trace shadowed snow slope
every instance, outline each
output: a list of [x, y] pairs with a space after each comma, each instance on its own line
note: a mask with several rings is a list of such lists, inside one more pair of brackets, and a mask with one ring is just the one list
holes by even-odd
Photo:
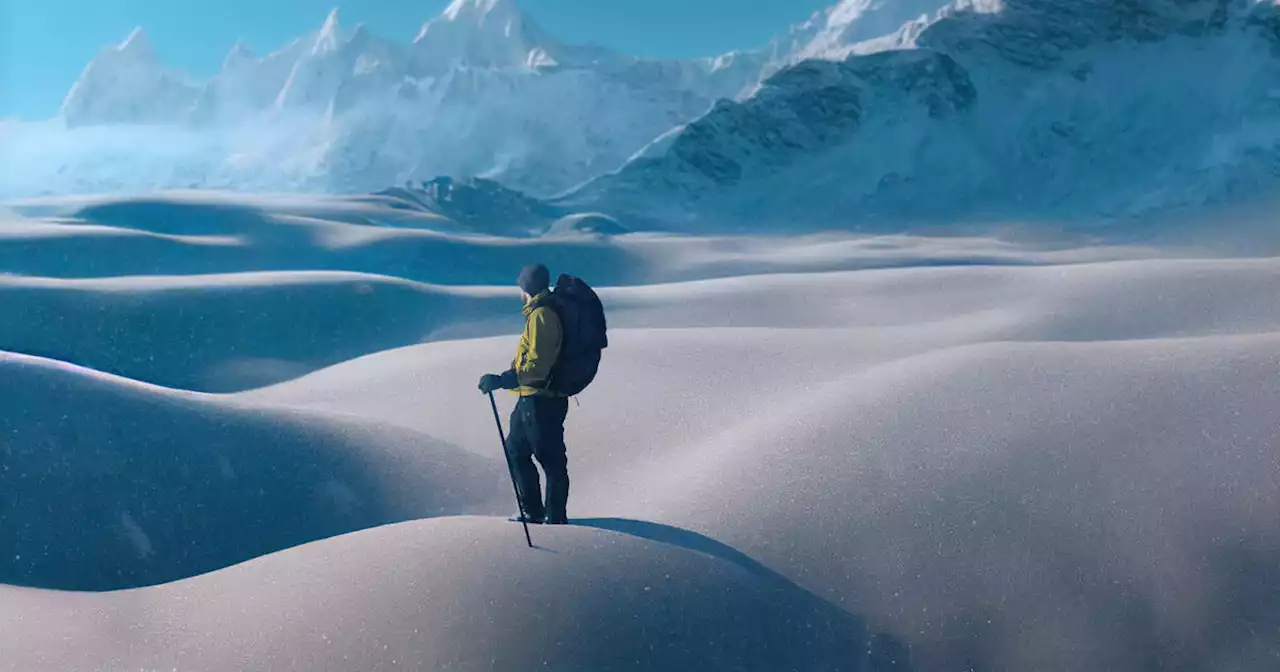
[[[686, 231], [899, 226], [908, 220], [947, 223], [958, 220], [1059, 219], [1087, 222], [1269, 197], [1276, 190], [1280, 164], [1276, 100], [1277, 15], [1274, 1], [1211, 0], [956, 0], [942, 11], [906, 25], [892, 36], [846, 49], [837, 27], [834, 48], [822, 46], [824, 31], [813, 25], [791, 37], [810, 38], [823, 60], [804, 61], [776, 73], [747, 96], [718, 102], [709, 112], [658, 137], [624, 165], [558, 197], [557, 203]], [[915, 14], [942, 3], [882, 2]], [[871, 3], [848, 3], [846, 16]]]
[[[0, 596], [8, 607], [0, 617], [0, 645], [13, 669], [76, 669], [96, 667], [222, 671], [231, 669], [364, 670], [436, 669], [669, 670], [849, 670], [906, 669], [870, 664], [866, 629], [859, 619], [754, 566], [706, 553], [702, 544], [693, 549], [596, 527], [536, 528], [538, 549], [526, 549], [519, 526], [486, 518], [457, 518], [384, 527], [295, 548], [216, 573], [160, 587], [103, 595], [59, 594], [0, 588]], [[699, 537], [674, 530], [666, 538], [683, 541]]]
[[101, 590], [158, 583], [194, 575], [312, 540], [395, 521], [469, 511], [505, 492], [501, 462], [472, 455], [420, 433], [380, 426], [357, 419], [240, 407], [225, 400], [149, 386], [48, 360], [0, 352], [0, 436], [4, 436], [0, 491], [0, 583], [75, 589]]
[[[598, 381], [570, 411], [571, 516], [628, 515], [688, 527], [734, 545], [808, 588], [884, 623], [912, 643], [926, 670], [976, 660], [995, 669], [1133, 669], [1190, 664], [1188, 669], [1250, 669], [1280, 653], [1277, 614], [1248, 587], [1279, 585], [1280, 534], [1271, 521], [1280, 515], [1280, 422], [1276, 418], [1280, 307], [1274, 297], [1277, 260], [1113, 262], [1037, 269], [915, 269], [739, 279], [610, 291], [605, 298], [622, 320], [667, 328], [615, 331]], [[368, 356], [279, 386], [238, 395], [247, 402], [356, 413], [396, 427], [431, 429], [447, 441], [484, 450], [495, 441], [487, 403], [471, 390], [476, 372], [502, 365], [511, 348], [511, 337], [425, 345]], [[423, 405], [412, 402], [439, 389], [460, 390]]]
[[[1280, 652], [1274, 586], [1280, 585], [1280, 460], [1276, 452], [1280, 336], [1271, 334], [1090, 343], [998, 343], [930, 349], [948, 337], [886, 327], [883, 332], [750, 330], [619, 332], [598, 384], [570, 411], [571, 516], [642, 516], [705, 533], [748, 553], [803, 585], [902, 634], [925, 669], [945, 669], [957, 661], [980, 661], [990, 669], [1257, 669]], [[482, 447], [496, 441], [480, 395], [456, 395], [419, 410], [397, 400], [423, 395], [423, 385], [461, 386], [505, 353], [507, 342], [464, 342], [379, 354], [258, 394], [279, 404], [294, 396], [301, 407], [347, 409], [394, 424], [448, 427], [451, 440]], [[360, 402], [374, 389], [382, 389], [387, 403]], [[965, 332], [945, 322], [920, 331]]]
[[[0, 349], [48, 357], [160, 385], [211, 392], [230, 392], [280, 382], [356, 356], [426, 341], [506, 333], [519, 318], [513, 270], [537, 258], [557, 271], [570, 270], [600, 288], [754, 274], [912, 266], [1044, 266], [1157, 255], [1157, 251], [1045, 236], [1041, 244], [1014, 244], [985, 237], [928, 238], [920, 236], [701, 237], [648, 235], [580, 235], [525, 239], [442, 233], [423, 228], [427, 222], [393, 220], [374, 226], [357, 220], [395, 213], [394, 208], [347, 199], [307, 202], [288, 197], [232, 197], [206, 194], [174, 194], [165, 198], [52, 200], [20, 206], [45, 218], [31, 219], [8, 214], [0, 223], [0, 311], [18, 317], [0, 333]], [[616, 326], [740, 326], [740, 297], [756, 290], [785, 302], [817, 292], [844, 292], [850, 276], [839, 276], [838, 285], [786, 279], [689, 286], [697, 302], [687, 302], [681, 288], [610, 292]], [[780, 304], [781, 315], [760, 314], [750, 325], [766, 325], [785, 317], [787, 325], [857, 325], [850, 309], [805, 310], [804, 316]]]
[[0, 336], [0, 348], [54, 358], [165, 386], [210, 391], [238, 390], [276, 382], [365, 353], [438, 337], [437, 333], [464, 330], [468, 321], [499, 313], [502, 306], [518, 305], [518, 298], [504, 297], [491, 290], [446, 289], [385, 277], [342, 273], [302, 272], [201, 276], [177, 276], [76, 280], [0, 278], [0, 304], [12, 315], [22, 316]]
[[[507, 333], [519, 326], [518, 300], [509, 289], [430, 286], [391, 278], [342, 273], [296, 273], [75, 280], [0, 278], [0, 310], [21, 317], [0, 334], [0, 349], [49, 357], [161, 385], [217, 392], [236, 391], [276, 383], [361, 355], [427, 341]], [[1030, 268], [918, 268], [855, 273], [759, 276], [633, 288], [604, 289], [612, 327], [885, 327], [951, 320], [961, 329], [993, 325], [982, 336], [1021, 339], [1095, 340], [1271, 329], [1277, 327], [1275, 285], [1280, 268], [1278, 261], [1151, 261]], [[1125, 288], [1107, 295], [1106, 287]]]
[[602, 286], [677, 281], [776, 271], [845, 270], [885, 266], [1061, 263], [1136, 256], [1143, 250], [1109, 248], [1100, 240], [1055, 233], [1050, 226], [1026, 227], [1036, 238], [1017, 245], [990, 239], [991, 229], [963, 238], [959, 226], [948, 230], [945, 239], [905, 235], [860, 236], [831, 234], [787, 237], [775, 235], [706, 237], [647, 234], [611, 235], [599, 213], [577, 213], [545, 237], [522, 237], [501, 219], [462, 223], [427, 213], [403, 210], [383, 197], [314, 199], [297, 196], [248, 196], [201, 192], [171, 192], [143, 198], [112, 197], [45, 199], [11, 202], [9, 214], [0, 208], [0, 271], [52, 277], [105, 277], [123, 275], [171, 275], [308, 270], [336, 270], [384, 275], [433, 283], [513, 285], [510, 269], [536, 257], [554, 268], [572, 265], [577, 273]]
[[[999, 669], [1261, 669], [1280, 652], [1280, 614], [1273, 609], [1280, 578], [1280, 534], [1273, 522], [1280, 513], [1280, 422], [1276, 418], [1279, 337], [1271, 336], [1102, 344], [985, 345], [936, 353], [852, 374], [749, 413], [751, 419], [688, 448], [682, 460], [645, 479], [651, 516], [714, 533], [818, 591], [894, 623], [894, 632], [911, 632], [927, 668], [943, 668], [951, 661], [980, 659]], [[626, 498], [603, 496], [601, 508], [626, 511]]]

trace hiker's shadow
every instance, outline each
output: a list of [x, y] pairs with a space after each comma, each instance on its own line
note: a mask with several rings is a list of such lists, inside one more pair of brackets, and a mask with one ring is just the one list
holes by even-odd
[[911, 663], [909, 646], [890, 634], [873, 632], [864, 618], [857, 616], [803, 588], [789, 579], [734, 548], [697, 532], [658, 523], [622, 518], [583, 518], [570, 521], [573, 525], [607, 530], [684, 549], [725, 561], [745, 571], [778, 594], [779, 602], [789, 604], [810, 619], [805, 625], [806, 642], [817, 670], [853, 670], [871, 672], [905, 672], [916, 669]]

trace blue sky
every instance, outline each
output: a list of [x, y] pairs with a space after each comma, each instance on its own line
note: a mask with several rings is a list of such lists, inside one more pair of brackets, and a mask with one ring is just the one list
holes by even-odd
[[[43, 118], [55, 115], [64, 95], [85, 65], [104, 45], [121, 42], [135, 26], [144, 26], [164, 61], [200, 77], [211, 75], [237, 39], [243, 39], [256, 53], [263, 54], [304, 33], [317, 29], [331, 8], [338, 7], [344, 26], [362, 22], [384, 37], [409, 42], [422, 23], [440, 13], [448, 0], [351, 0], [346, 4], [333, 0], [0, 0], [0, 117]], [[702, 56], [761, 45], [777, 32], [827, 6], [836, 0], [521, 0], [521, 6], [556, 37], [569, 42], [597, 42], [635, 55], [675, 57]]]

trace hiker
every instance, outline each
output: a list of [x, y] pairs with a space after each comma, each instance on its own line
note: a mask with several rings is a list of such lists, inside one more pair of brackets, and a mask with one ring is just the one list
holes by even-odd
[[[521, 510], [511, 517], [513, 521], [540, 524], [566, 524], [569, 487], [564, 425], [568, 410], [568, 396], [549, 387], [551, 372], [560, 357], [564, 336], [561, 320], [554, 307], [548, 268], [541, 264], [531, 264], [523, 268], [517, 280], [524, 306], [525, 325], [511, 369], [500, 375], [488, 374], [482, 377], [479, 386], [482, 393], [489, 394], [498, 389], [513, 390], [520, 396], [510, 419], [510, 432], [506, 442], [507, 455], [516, 485]], [[547, 483], [545, 506], [542, 500], [539, 475], [532, 458], [536, 458], [545, 473]]]

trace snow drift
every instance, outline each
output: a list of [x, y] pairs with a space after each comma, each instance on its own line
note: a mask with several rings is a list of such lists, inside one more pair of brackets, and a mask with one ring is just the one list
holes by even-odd
[[[24, 202], [3, 217], [8, 259], [0, 295], [12, 319], [0, 364], [0, 540], [1, 588], [0, 647], [23, 670], [60, 670], [92, 663], [133, 667], [330, 669], [446, 665], [521, 667], [529, 661], [592, 669], [655, 665], [872, 669], [1264, 669], [1280, 653], [1274, 595], [1280, 558], [1276, 400], [1280, 259], [1213, 256], [1191, 247], [1119, 246], [1091, 237], [756, 236], [582, 235], [512, 238], [428, 231], [428, 221], [466, 230], [394, 196], [316, 201], [184, 194], [162, 198]], [[572, 527], [533, 529], [538, 549], [523, 549], [518, 526], [455, 514], [506, 516], [512, 507], [488, 400], [475, 390], [478, 375], [507, 365], [520, 319], [510, 274], [540, 254], [599, 285], [613, 329], [600, 377], [569, 411]], [[125, 277], [29, 278], [24, 270], [109, 237], [122, 258], [96, 267]], [[407, 241], [429, 236], [449, 243], [415, 265], [415, 280], [395, 277], [403, 257], [341, 251], [369, 240]], [[273, 269], [289, 251], [310, 264], [388, 263], [386, 274]], [[202, 246], [233, 251], [185, 275], [180, 264]], [[530, 601], [550, 605], [541, 620], [514, 619]], [[103, 594], [48, 592], [46, 588], [140, 588]], [[133, 275], [150, 264], [167, 275]]]
[[[381, 427], [355, 419], [241, 407], [222, 399], [146, 385], [55, 361], [4, 352], [0, 356], [0, 430], [6, 438], [1, 482], [4, 532], [0, 537], [0, 583], [74, 590], [108, 590], [163, 583], [208, 572], [298, 544], [387, 523], [483, 509], [505, 492], [500, 460], [474, 455], [418, 432]], [[7, 642], [5, 665], [12, 665], [13, 642]]]
[[[0, 160], [24, 170], [2, 195], [223, 184], [373, 192], [345, 198], [184, 192], [12, 200], [0, 213], [0, 361], [0, 587], [2, 664], [33, 671], [96, 667], [210, 669], [563, 668], [1260, 670], [1280, 660], [1280, 391], [1280, 244], [1271, 210], [1195, 210], [1192, 206], [1244, 203], [1274, 186], [1274, 60], [1280, 51], [1280, 12], [1269, 3], [1015, 0], [890, 5], [848, 0], [761, 51], [690, 63], [642, 61], [556, 42], [504, 0], [458, 0], [411, 45], [393, 45], [329, 17], [320, 31], [260, 59], [238, 45], [214, 82], [191, 82], [157, 64], [141, 32], [94, 62], [56, 123], [1, 125]], [[535, 259], [598, 286], [612, 327], [600, 376], [568, 414], [572, 526], [534, 527], [534, 550], [503, 517], [513, 509], [488, 399], [475, 390], [478, 376], [507, 366], [520, 322], [513, 275]], [[891, 229], [882, 235], [796, 232], [835, 226]]]
[[[437, 232], [424, 227], [466, 229], [465, 224], [367, 199], [324, 199], [305, 205], [289, 198], [241, 198], [187, 193], [140, 199], [47, 200], [18, 207], [51, 215], [45, 218], [8, 217], [0, 227], [0, 259], [9, 275], [0, 276], [0, 311], [17, 318], [0, 334], [0, 349], [47, 357], [162, 386], [209, 392], [232, 392], [273, 384], [369, 353], [420, 343], [501, 334], [519, 322], [514, 270], [536, 257], [556, 268], [570, 268], [600, 287], [644, 284], [653, 281], [709, 279], [745, 273], [848, 270], [899, 266], [1034, 265], [1133, 257], [1139, 251], [1101, 246], [1081, 248], [1062, 241], [1047, 242], [1041, 249], [994, 247], [980, 239], [931, 240], [911, 236], [868, 240], [845, 236], [780, 241], [775, 238], [705, 238], [601, 233], [617, 223], [598, 215], [569, 216], [556, 223], [546, 236], [529, 239]], [[622, 326], [646, 324], [647, 304], [619, 311], [613, 322]], [[672, 299], [661, 303], [664, 311], [680, 310]]]
[[[1274, 384], [1278, 369], [1274, 324], [1258, 335], [1163, 338], [1186, 328], [1154, 321], [1125, 341], [1085, 340], [1121, 336], [1113, 331], [1087, 336], [1073, 326], [1096, 315], [1099, 327], [1139, 309], [1106, 308], [1115, 269], [1105, 265], [1046, 280], [1080, 289], [1076, 314], [1053, 305], [1036, 309], [1033, 291], [1008, 289], [1029, 299], [1026, 306], [957, 307], [960, 317], [939, 320], [916, 304], [858, 320], [863, 329], [691, 328], [620, 332], [599, 386], [571, 414], [568, 437], [575, 484], [572, 516], [643, 516], [712, 536], [905, 639], [920, 670], [962, 664], [1005, 669], [1126, 669], [1180, 665], [1203, 670], [1259, 669], [1280, 651], [1274, 601], [1280, 541], [1272, 521], [1280, 511]], [[463, 397], [428, 409], [368, 400], [369, 390], [420, 390], [403, 371], [431, 350], [431, 384], [463, 385], [493, 357], [488, 346], [461, 342], [381, 354], [247, 397], [314, 410], [358, 409], [391, 425], [451, 427], [450, 439], [469, 445], [487, 439], [486, 408]], [[974, 269], [957, 269], [946, 279], [913, 277], [943, 302], [958, 285], [977, 280]], [[791, 325], [785, 312], [747, 291], [737, 309]], [[1188, 323], [1222, 333], [1245, 333], [1251, 328], [1210, 327], [1194, 313], [1203, 302], [1183, 300], [1167, 304]], [[1008, 343], [1024, 316], [1038, 314], [1060, 326], [1027, 326], [1044, 340]], [[703, 300], [693, 286], [679, 289], [692, 312]], [[850, 293], [831, 278], [814, 278], [828, 284], [828, 297]], [[912, 323], [869, 327], [889, 315]], [[868, 271], [854, 285], [888, 280]], [[767, 385], [758, 369], [734, 363], [765, 362]]]
[[173, 667], [208, 671], [257, 667], [276, 669], [522, 669], [531, 664], [558, 670], [731, 669], [742, 670], [812, 669], [876, 672], [903, 668], [901, 645], [884, 636], [872, 637], [865, 623], [706, 537], [669, 527], [622, 520], [587, 521], [583, 526], [538, 531], [539, 550], [524, 549], [518, 526], [481, 518], [455, 518], [391, 526], [295, 548], [214, 574], [159, 587], [106, 595], [55, 594], [0, 588], [0, 596], [11, 606], [0, 618], [0, 643], [17, 669], [64, 669], [107, 664], [127, 669]]

